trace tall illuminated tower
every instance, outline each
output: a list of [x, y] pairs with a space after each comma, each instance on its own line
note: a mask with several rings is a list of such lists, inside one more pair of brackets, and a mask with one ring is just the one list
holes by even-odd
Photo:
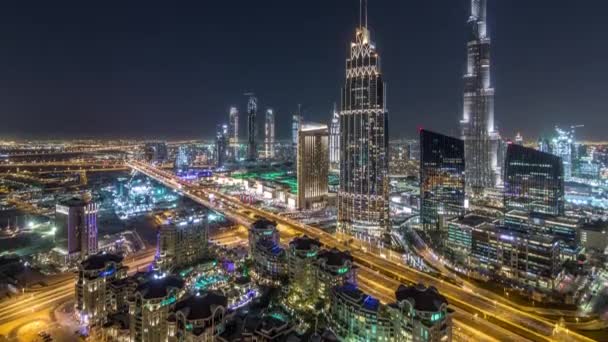
[[463, 117], [461, 121], [462, 133], [465, 143], [466, 173], [467, 188], [478, 194], [486, 188], [494, 187], [500, 180], [500, 167], [501, 163], [498, 159], [498, 149], [500, 138], [494, 124], [494, 90], [491, 85], [490, 70], [490, 52], [491, 42], [487, 30], [487, 0], [471, 0], [471, 15], [468, 22], [471, 27], [471, 38], [467, 45], [468, 56], [466, 73], [464, 77], [464, 90]]
[[247, 159], [254, 161], [257, 159], [257, 148], [256, 144], [257, 132], [256, 120], [257, 110], [257, 99], [253, 93], [248, 93], [244, 95], [250, 96], [249, 97], [247, 108], [248, 120], [248, 140]]
[[239, 112], [237, 106], [231, 106], [229, 113], [229, 135], [230, 153], [232, 161], [238, 159], [238, 145], [239, 123]]
[[219, 169], [224, 166], [226, 159], [226, 147], [228, 140], [228, 133], [229, 129], [227, 124], [218, 124], [216, 131], [216, 164]]
[[340, 187], [338, 193], [338, 229], [344, 232], [377, 238], [388, 238], [390, 233], [389, 207], [388, 150], [388, 115], [385, 99], [385, 85], [382, 78], [379, 56], [367, 25], [367, 1], [363, 0], [360, 13], [360, 24], [356, 31], [355, 41], [351, 43], [350, 57], [346, 60], [346, 76], [345, 85], [342, 91], [342, 100], [340, 116], [341, 139], [340, 174]]
[[335, 171], [339, 170], [340, 166], [340, 115], [337, 108], [337, 104], [334, 104], [332, 119], [330, 124], [329, 149], [329, 156], [330, 170]]
[[293, 115], [292, 120], [292, 137], [293, 153], [295, 158], [297, 158], [297, 148], [299, 132], [301, 126], [303, 122], [303, 117], [301, 107], [301, 105], [298, 105], [298, 109], [297, 113]]
[[275, 152], [274, 154], [275, 142], [275, 117], [274, 112], [272, 108], [268, 108], [266, 112], [265, 119], [265, 157], [268, 159], [274, 158]]

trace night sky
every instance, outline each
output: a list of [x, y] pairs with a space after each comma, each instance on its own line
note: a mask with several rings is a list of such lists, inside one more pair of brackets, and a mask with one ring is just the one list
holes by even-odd
[[[227, 119], [228, 105], [236, 103], [244, 114], [246, 102], [243, 92], [256, 91], [261, 109], [272, 106], [277, 113], [277, 136], [288, 138], [290, 119], [299, 102], [304, 105], [306, 120], [327, 122], [344, 80], [344, 64], [358, 19], [358, 0], [80, 1], [22, 1], [3, 1], [0, 7], [0, 135], [14, 137], [80, 137], [197, 138], [213, 136], [216, 124]], [[496, 119], [505, 138], [520, 130], [527, 139], [551, 130], [554, 125], [585, 124], [579, 134], [588, 139], [608, 140], [608, 24], [605, 19], [608, 2], [600, 0], [489, 0], [490, 33], [493, 39], [493, 75], [496, 92]], [[458, 122], [461, 118], [462, 76], [465, 65], [469, 0], [370, 0], [369, 20], [383, 63], [384, 76], [388, 86], [391, 137], [414, 137], [419, 126], [458, 136]], [[245, 120], [242, 114], [241, 127], [244, 135]]]

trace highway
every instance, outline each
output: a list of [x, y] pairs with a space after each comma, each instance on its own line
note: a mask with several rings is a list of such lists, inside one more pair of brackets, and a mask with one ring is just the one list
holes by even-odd
[[[480, 342], [517, 341], [522, 341], [522, 337], [511, 332], [487, 323], [483, 320], [470, 314], [456, 312], [454, 316], [454, 325], [453, 329], [454, 341], [476, 341]], [[381, 275], [361, 265], [356, 264], [358, 268], [357, 275], [358, 286], [365, 292], [377, 298], [385, 304], [395, 302], [394, 294], [400, 283], [392, 279]], [[248, 230], [245, 226], [240, 226], [235, 229], [216, 236], [211, 239], [212, 243], [230, 244], [241, 246], [248, 246]], [[292, 232], [282, 231], [280, 237], [282, 246], [286, 247], [291, 240], [301, 234]], [[379, 276], [383, 279], [381, 283], [373, 280]], [[486, 332], [491, 332], [491, 336]]]
[[171, 173], [155, 168], [147, 164], [133, 161], [128, 163], [130, 167], [151, 177], [171, 188], [175, 189], [196, 202], [221, 213], [238, 224], [247, 225], [252, 221], [251, 213], [277, 222], [280, 233], [289, 232], [293, 235], [304, 234], [317, 239], [327, 248], [337, 248], [350, 251], [357, 263], [379, 273], [371, 279], [382, 284], [383, 279], [390, 278], [400, 283], [422, 283], [436, 287], [448, 300], [458, 315], [468, 314], [473, 315], [500, 329], [509, 331], [527, 339], [537, 341], [594, 341], [586, 337], [564, 328], [560, 328], [553, 322], [536, 314], [523, 311], [507, 301], [497, 301], [466, 287], [458, 286], [446, 281], [441, 277], [424, 273], [408, 267], [401, 262], [398, 255], [387, 255], [366, 249], [364, 245], [343, 241], [321, 230], [240, 202], [238, 199], [215, 190], [201, 187], [180, 179]]
[[[75, 276], [68, 274], [63, 278], [54, 283], [39, 290], [19, 295], [14, 298], [0, 302], [0, 334], [8, 335], [21, 327], [26, 325], [30, 322], [43, 322], [48, 327], [40, 326], [41, 330], [57, 326], [49, 317], [53, 317], [52, 310], [62, 304], [75, 299]], [[155, 253], [155, 249], [148, 249], [138, 254], [127, 258], [122, 264], [129, 267], [129, 274], [133, 274], [139, 269], [143, 268], [150, 264], [153, 260]], [[41, 321], [39, 313], [44, 313], [47, 317]]]

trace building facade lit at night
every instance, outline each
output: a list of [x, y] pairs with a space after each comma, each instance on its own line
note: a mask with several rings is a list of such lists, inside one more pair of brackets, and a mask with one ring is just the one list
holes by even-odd
[[228, 125], [224, 124], [217, 125], [216, 138], [216, 146], [215, 144], [216, 149], [215, 153], [216, 159], [216, 166], [219, 168], [223, 167], [226, 161], [227, 154], [228, 136]]
[[270, 159], [274, 158], [275, 154], [275, 116], [274, 112], [272, 108], [268, 108], [265, 115], [265, 127], [264, 125], [265, 133], [264, 147], [265, 153], [265, 158]]
[[360, 24], [356, 31], [355, 41], [351, 43], [350, 56], [346, 62], [346, 79], [342, 94], [342, 102], [340, 116], [341, 139], [340, 144], [340, 187], [338, 193], [338, 230], [352, 234], [358, 234], [387, 240], [391, 230], [389, 214], [388, 143], [388, 113], [386, 107], [385, 89], [380, 66], [380, 57], [376, 50], [375, 44], [371, 39], [371, 33], [367, 24], [367, 11], [366, 6], [361, 11]]
[[62, 248], [65, 248], [66, 256], [69, 260], [84, 259], [87, 255], [97, 254], [98, 244], [98, 228], [97, 221], [98, 207], [96, 203], [83, 199], [75, 197], [61, 202], [56, 205], [55, 214], [55, 221], [57, 229], [55, 233], [56, 240]]
[[303, 124], [299, 132], [299, 136], [297, 154], [297, 171], [298, 193], [297, 204], [298, 208], [302, 210], [320, 208], [325, 206], [327, 201], [328, 189], [329, 158], [328, 147], [329, 139], [327, 126], [319, 124]]
[[334, 108], [333, 110], [332, 117], [329, 129], [329, 156], [330, 170], [334, 172], [339, 171], [340, 165], [340, 115], [336, 104], [334, 104]]
[[251, 93], [247, 94], [249, 97], [247, 107], [248, 136], [247, 153], [247, 159], [253, 161], [257, 160], [257, 126], [256, 119], [258, 107], [257, 103], [258, 101], [254, 94]]
[[447, 220], [465, 214], [465, 167], [464, 142], [461, 140], [425, 130], [420, 130], [421, 157], [420, 164], [420, 185], [421, 207], [420, 215], [423, 228], [426, 230], [445, 231]]
[[564, 172], [561, 158], [551, 154], [524, 147], [516, 144], [512, 144], [508, 146], [505, 168], [504, 206], [506, 210], [518, 210], [526, 212], [534, 212], [555, 215], [564, 215]]
[[239, 109], [235, 106], [231, 106], [229, 112], [229, 129], [228, 136], [229, 134], [230, 154], [231, 160], [234, 161], [238, 159], [238, 153], [239, 131]]
[[480, 194], [484, 189], [493, 187], [500, 182], [501, 174], [498, 153], [500, 142], [500, 137], [496, 129], [494, 121], [494, 90], [491, 84], [491, 74], [490, 70], [491, 64], [491, 42], [487, 27], [487, 0], [471, 0], [471, 15], [468, 22], [471, 27], [471, 38], [467, 45], [467, 69], [464, 78], [464, 92], [463, 117], [461, 121], [462, 135], [465, 142], [465, 155], [467, 168], [466, 173], [467, 189], [472, 190], [474, 194]]

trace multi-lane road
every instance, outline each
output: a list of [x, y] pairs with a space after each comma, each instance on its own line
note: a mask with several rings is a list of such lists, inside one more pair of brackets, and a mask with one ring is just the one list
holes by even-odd
[[[65, 274], [51, 284], [36, 291], [33, 291], [18, 295], [11, 299], [0, 302], [0, 335], [10, 336], [12, 333], [18, 341], [20, 338], [17, 331], [20, 327], [25, 326], [32, 322], [44, 322], [38, 329], [43, 330], [55, 324], [53, 317], [53, 309], [75, 298], [75, 276], [72, 274]], [[133, 273], [148, 266], [153, 260], [155, 252], [152, 248], [132, 256], [127, 257], [123, 264], [129, 267], [129, 273]]]
[[207, 187], [201, 187], [181, 179], [170, 173], [141, 162], [129, 162], [130, 167], [178, 191], [200, 204], [222, 213], [228, 218], [239, 224], [248, 225], [252, 220], [252, 214], [256, 217], [263, 217], [277, 222], [280, 233], [305, 234], [318, 239], [326, 247], [350, 251], [357, 263], [373, 271], [370, 275], [370, 281], [390, 287], [387, 279], [392, 279], [399, 283], [422, 283], [436, 287], [449, 301], [457, 316], [472, 315], [476, 320], [484, 321], [484, 331], [490, 336], [501, 336], [501, 332], [507, 331], [511, 334], [519, 336], [519, 340], [525, 339], [537, 341], [594, 341], [584, 336], [564, 328], [558, 327], [556, 323], [535, 313], [522, 310], [515, 303], [511, 303], [506, 299], [500, 301], [489, 297], [473, 288], [459, 286], [447, 281], [442, 277], [424, 273], [406, 266], [397, 255], [376, 252], [354, 242], [343, 241], [321, 230], [241, 202], [236, 198]]

